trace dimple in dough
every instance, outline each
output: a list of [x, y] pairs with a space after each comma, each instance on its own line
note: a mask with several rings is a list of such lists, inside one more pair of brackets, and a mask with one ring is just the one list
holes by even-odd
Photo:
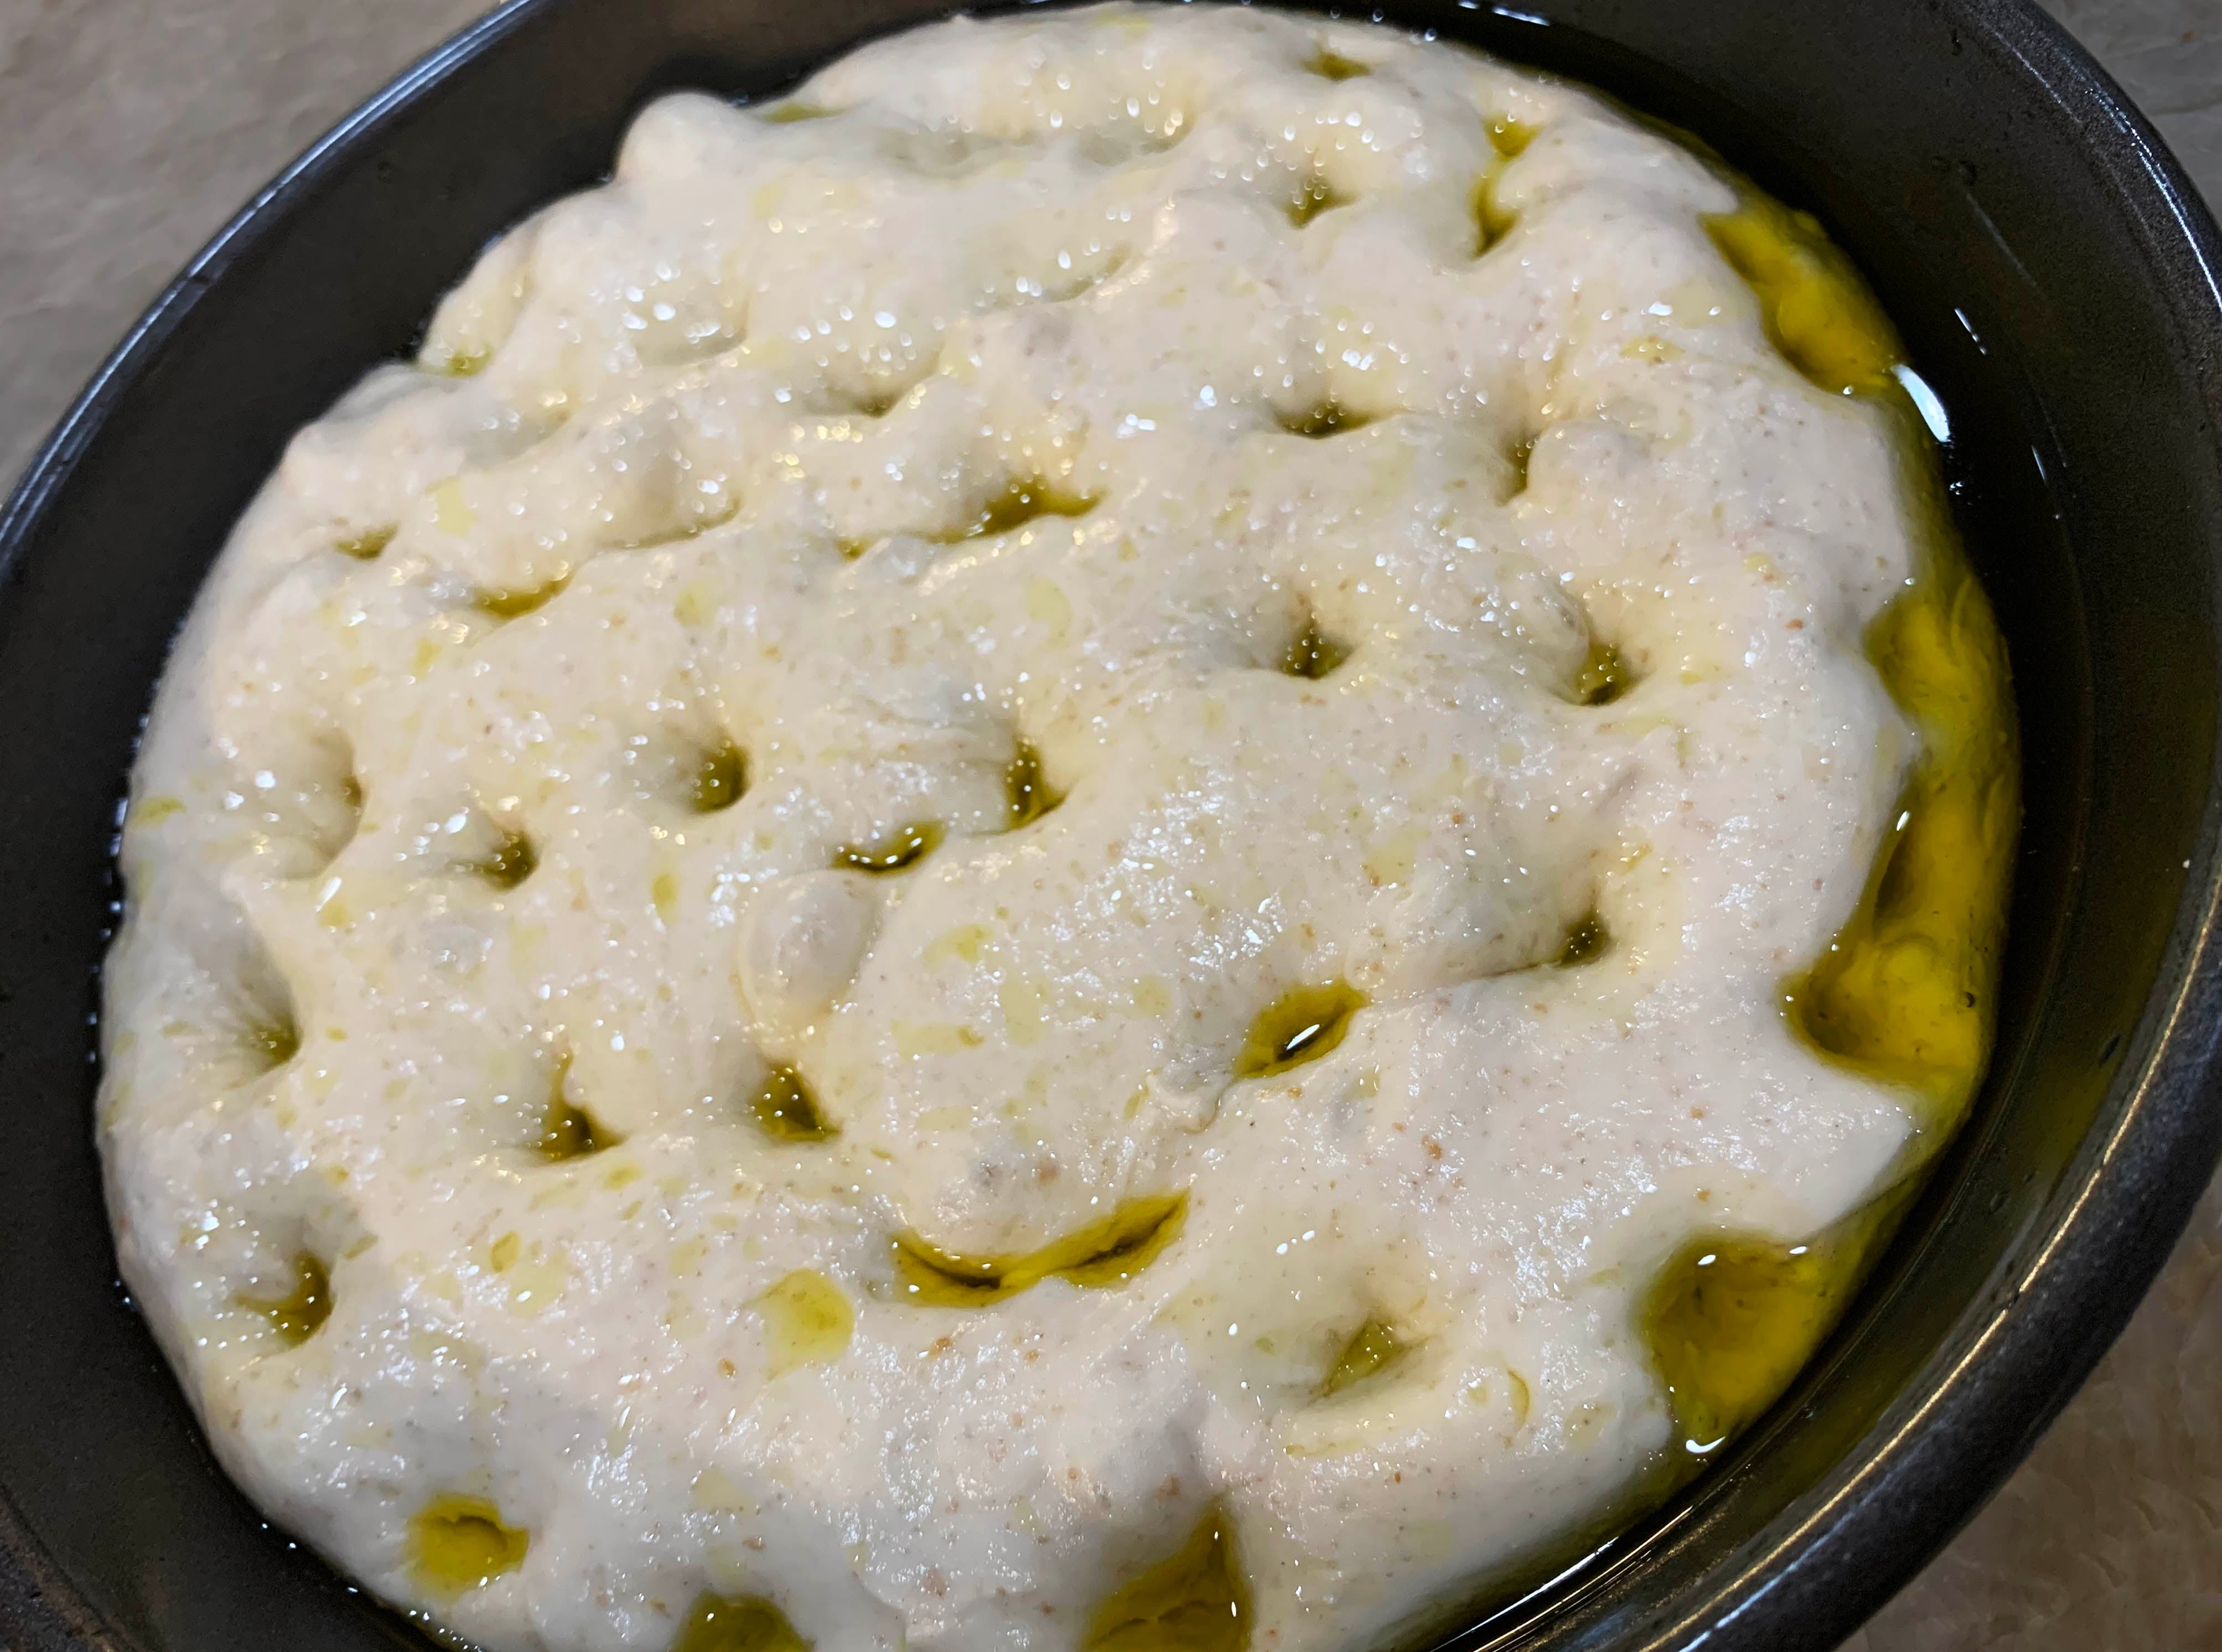
[[[294, 442], [211, 575], [160, 689], [123, 841], [129, 910], [110, 970], [100, 1132], [123, 1265], [229, 1467], [267, 1511], [373, 1589], [494, 1651], [670, 1646], [706, 1597], [771, 1604], [825, 1652], [1077, 1647], [1097, 1604], [1223, 1509], [1246, 1584], [1250, 1643], [1283, 1652], [1359, 1645], [1478, 1573], [1516, 1571], [1615, 1504], [1669, 1445], [1668, 1404], [1633, 1326], [1643, 1285], [1695, 1233], [1805, 1235], [1855, 1208], [1909, 1147], [1909, 1104], [1793, 1039], [1779, 995], [1856, 905], [1916, 744], [1860, 650], [1864, 628], [1913, 575], [1915, 538], [1881, 414], [1798, 377], [1700, 223], [1736, 198], [1705, 165], [1577, 88], [1380, 29], [1199, 5], [944, 23], [845, 58], [769, 110], [671, 96], [638, 117], [610, 183], [552, 205], [504, 237], [439, 310], [420, 364], [380, 368]], [[904, 1272], [930, 1256], [1038, 1258], [975, 1307], [917, 1300]], [[1123, 1209], [1177, 1219], [1110, 1284], [1055, 1248]], [[474, 1541], [461, 1585], [411, 1567], [428, 1508]], [[768, 1132], [750, 1101], [782, 1083], [824, 1115], [809, 1140]], [[1261, 1014], [1315, 1003], [1278, 1058], [1238, 1070]], [[306, 1259], [330, 1276], [308, 1330], [272, 1323]], [[1616, 696], [1584, 689], [1610, 645]]]

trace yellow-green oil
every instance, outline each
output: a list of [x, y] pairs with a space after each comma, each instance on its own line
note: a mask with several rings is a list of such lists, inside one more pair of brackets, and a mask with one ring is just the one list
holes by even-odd
[[1409, 1351], [1409, 1347], [1397, 1334], [1392, 1326], [1378, 1319], [1368, 1319], [1351, 1335], [1324, 1376], [1318, 1390], [1321, 1398], [1329, 1397], [1379, 1373], [1401, 1360]]
[[383, 524], [335, 542], [335, 549], [342, 554], [359, 560], [368, 561], [376, 559], [392, 541], [398, 531], [398, 524]]
[[818, 1270], [806, 1269], [789, 1272], [759, 1297], [753, 1304], [765, 1328], [768, 1377], [775, 1379], [799, 1367], [832, 1362], [846, 1351], [853, 1336], [855, 1316], [852, 1303], [837, 1284]]
[[698, 1598], [669, 1652], [813, 1652], [813, 1643], [802, 1638], [775, 1603], [762, 1596], [727, 1597], [706, 1593]]
[[496, 1505], [481, 1498], [451, 1494], [436, 1498], [411, 1519], [407, 1543], [410, 1576], [428, 1593], [443, 1601], [453, 1599], [521, 1565], [529, 1548], [530, 1533], [506, 1524]]
[[1349, 658], [1350, 648], [1323, 631], [1315, 617], [1309, 616], [1284, 653], [1279, 668], [1284, 674], [1311, 681], [1324, 680]]
[[907, 823], [885, 838], [870, 844], [841, 845], [835, 852], [832, 864], [835, 870], [846, 870], [874, 874], [886, 874], [905, 870], [931, 852], [943, 839], [944, 828], [938, 821]]
[[242, 1293], [237, 1299], [240, 1305], [263, 1315], [280, 1341], [288, 1347], [299, 1346], [324, 1324], [331, 1310], [331, 1291], [327, 1271], [322, 1260], [305, 1250], [291, 1259], [292, 1289], [281, 1297], [263, 1297]]
[[1505, 116], [1491, 121], [1487, 130], [1495, 158], [1474, 189], [1473, 209], [1477, 229], [1475, 253], [1478, 257], [1503, 239], [1516, 221], [1516, 215], [1499, 205], [1495, 198], [1496, 187], [1505, 166], [1523, 152], [1536, 134], [1534, 128]]
[[744, 753], [729, 739], [701, 755], [689, 778], [688, 800], [695, 812], [706, 813], [722, 811], [738, 801], [746, 789], [746, 763]]
[[570, 1061], [568, 1055], [559, 1058], [534, 1145], [542, 1158], [555, 1164], [593, 1153], [615, 1144], [615, 1138], [598, 1128], [589, 1115], [569, 1102], [566, 1091]]
[[827, 1140], [838, 1134], [838, 1128], [825, 1116], [810, 1086], [795, 1067], [781, 1065], [770, 1069], [753, 1099], [752, 1112], [760, 1128], [774, 1140], [788, 1142], [814, 1142]]
[[1250, 1643], [1252, 1607], [1249, 1590], [1240, 1568], [1233, 1524], [1222, 1505], [1213, 1504], [1181, 1548], [1116, 1588], [1096, 1609], [1081, 1643], [1083, 1652], [1245, 1652]]
[[1654, 1365], [1669, 1387], [1685, 1473], [1771, 1405], [1836, 1324], [1917, 1185], [1918, 1169], [1949, 1136], [1970, 1105], [1988, 1060], [2019, 810], [2018, 743], [2005, 652], [1989, 605], [1954, 532], [1930, 438], [1896, 375], [1904, 355], [1886, 316], [1817, 223], [1739, 183], [1741, 205], [1705, 223], [1717, 248], [1756, 294], [1769, 336], [1786, 360], [1821, 389], [1861, 399], [1883, 414], [1896, 435], [1902, 488], [1923, 543], [1912, 582], [1871, 625], [1865, 650], [1921, 744], [1858, 908], [1819, 958], [1781, 983], [1783, 1011], [1796, 1036], [1825, 1059], [1894, 1088], [1914, 1109], [1921, 1134], [1919, 1159], [1896, 1185], [1830, 1228], [1795, 1244], [1731, 1232], [1696, 1239], [1666, 1266], [1641, 1305], [1642, 1327]]
[[1015, 744], [1014, 755], [1006, 769], [1007, 824], [1013, 831], [1032, 823], [1057, 807], [1063, 798], [1045, 781], [1039, 750], [1022, 739]]
[[290, 1014], [254, 1024], [246, 1030], [247, 1042], [255, 1055], [268, 1069], [273, 1070], [292, 1059], [300, 1048], [300, 1037], [298, 1027]]
[[530, 840], [520, 832], [505, 831], [486, 854], [466, 864], [465, 867], [501, 889], [515, 889], [537, 868], [537, 854]]
[[1075, 519], [1086, 515], [1098, 502], [1098, 497], [1042, 477], [1023, 477], [1013, 480], [983, 504], [976, 516], [953, 531], [926, 537], [940, 543], [1011, 533], [1046, 515]]
[[568, 572], [547, 581], [530, 587], [486, 588], [480, 591], [474, 596], [473, 606], [490, 616], [506, 620], [522, 617], [545, 605], [567, 587], [572, 575]]
[[1274, 1077], [1327, 1055], [1340, 1044], [1354, 1015], [1367, 1002], [1364, 995], [1343, 981], [1302, 986], [1290, 989], [1258, 1015], [1233, 1065], [1237, 1078]]
[[1591, 707], [1609, 704], [1620, 698], [1634, 682], [1634, 676], [1616, 647], [1609, 643], [1592, 640], [1572, 682], [1572, 698], [1579, 704]]
[[1185, 1193], [1132, 1198], [1120, 1202], [1111, 1213], [1027, 1253], [965, 1253], [946, 1251], [912, 1234], [899, 1234], [890, 1243], [901, 1298], [917, 1305], [975, 1308], [1001, 1301], [1053, 1276], [1089, 1289], [1121, 1286], [1153, 1260], [1179, 1235], [1188, 1200]]

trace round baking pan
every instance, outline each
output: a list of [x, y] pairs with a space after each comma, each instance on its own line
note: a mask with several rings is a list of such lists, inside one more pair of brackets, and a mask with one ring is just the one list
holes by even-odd
[[[1588, 80], [1704, 138], [1774, 192], [1818, 214], [1867, 272], [1949, 412], [1951, 492], [2011, 646], [2026, 757], [2025, 807], [1996, 1061], [1981, 1099], [1842, 1326], [1779, 1404], [1678, 1498], [1525, 1601], [1469, 1613], [1451, 1649], [1829, 1649], [1930, 1557], [2009, 1471], [2122, 1325], [2184, 1221], [2222, 1146], [2218, 1063], [2217, 676], [2222, 656], [2222, 247], [2184, 176], [2105, 74], [2031, 4], [1999, 0], [1396, 0], [1372, 15]], [[229, 527], [297, 429], [375, 362], [406, 354], [435, 300], [491, 236], [537, 204], [602, 175], [631, 113], [675, 86], [750, 97], [775, 91], [853, 44], [946, 10], [932, 0], [517, 0], [406, 73], [263, 192], [157, 301], [57, 430], [0, 519], [0, 1639], [21, 1652], [234, 1652], [243, 1647], [339, 1652], [420, 1643], [416, 1633], [264, 1524], [215, 1467], [154, 1346], [116, 1283], [91, 1134], [97, 970], [116, 911], [111, 840], [135, 736], [169, 640]]]

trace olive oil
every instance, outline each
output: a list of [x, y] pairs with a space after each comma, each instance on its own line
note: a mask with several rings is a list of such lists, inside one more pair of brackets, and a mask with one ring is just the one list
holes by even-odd
[[[1781, 983], [1782, 1009], [1793, 1033], [1823, 1058], [1895, 1089], [1913, 1108], [1930, 1156], [1965, 1115], [1988, 1061], [2019, 811], [2018, 744], [2004, 642], [1949, 518], [1930, 441], [1897, 376], [1903, 355], [1886, 317], [1817, 223], [1735, 181], [1744, 198], [1736, 211], [1705, 222], [1717, 247], [1758, 297], [1768, 335], [1786, 360], [1817, 386], [1880, 408], [1897, 437], [1902, 488], [1924, 542], [1912, 582], [1870, 625], [1865, 650], [1901, 713], [1918, 732], [1920, 749], [1854, 914], [1813, 965]], [[1799, 1244], [1733, 1233], [1694, 1241], [1666, 1266], [1640, 1310], [1652, 1363], [1668, 1387], [1683, 1451], [1692, 1467], [1770, 1406], [1834, 1327], [1919, 1183], [1918, 1166], [1868, 1206]]]
[[550, 1162], [562, 1162], [595, 1153], [614, 1144], [614, 1140], [597, 1128], [590, 1115], [568, 1102], [566, 1094], [566, 1083], [570, 1065], [568, 1054], [559, 1060], [535, 1146], [542, 1157]]
[[1342, 981], [1315, 986], [1300, 986], [1289, 991], [1259, 1014], [1233, 1065], [1236, 1077], [1273, 1077], [1329, 1053], [1342, 1041], [1353, 1017], [1367, 1002], [1365, 996]]
[[696, 813], [715, 813], [731, 807], [741, 798], [746, 789], [746, 764], [744, 754], [729, 739], [703, 755], [690, 777], [689, 801]]
[[505, 832], [486, 854], [465, 864], [467, 869], [476, 873], [500, 889], [512, 889], [523, 883], [537, 868], [537, 854], [530, 840], [520, 832]]
[[846, 870], [874, 874], [887, 874], [907, 869], [932, 851], [943, 840], [944, 828], [938, 821], [920, 821], [902, 826], [889, 836], [870, 845], [844, 845], [836, 851], [832, 864], [835, 870]]
[[290, 1015], [257, 1023], [247, 1028], [247, 1042], [267, 1070], [273, 1070], [292, 1059], [300, 1048], [300, 1037], [298, 1027]]
[[1319, 173], [1314, 173], [1306, 175], [1295, 187], [1285, 203], [1285, 210], [1291, 223], [1299, 228], [1306, 226], [1322, 213], [1349, 204], [1349, 198], [1335, 190], [1330, 182]]
[[1282, 429], [1290, 434], [1312, 439], [1318, 439], [1359, 429], [1375, 421], [1368, 416], [1353, 411], [1330, 399], [1300, 414], [1281, 416], [1278, 420]]
[[926, 537], [943, 543], [1011, 533], [1046, 515], [1074, 519], [1087, 515], [1099, 501], [1095, 495], [1078, 493], [1043, 478], [1014, 479], [983, 505], [977, 517], [953, 532]]
[[1251, 1595], [1240, 1567], [1232, 1523], [1222, 1506], [1214, 1504], [1181, 1548], [1116, 1589], [1097, 1607], [1082, 1645], [1083, 1652], [1246, 1652], [1251, 1639]]
[[706, 1593], [698, 1599], [669, 1652], [813, 1652], [813, 1643], [803, 1639], [775, 1605], [762, 1596], [730, 1598]]
[[1606, 705], [1618, 700], [1633, 683], [1634, 678], [1618, 650], [1612, 644], [1592, 640], [1572, 684], [1575, 702], [1585, 706]]
[[1410, 1350], [1389, 1324], [1377, 1319], [1369, 1319], [1354, 1333], [1335, 1359], [1320, 1385], [1319, 1393], [1324, 1398], [1379, 1373], [1402, 1360]]
[[336, 542], [334, 548], [340, 553], [358, 560], [369, 561], [378, 557], [395, 537], [399, 528], [394, 524], [384, 524]]
[[1313, 681], [1324, 680], [1348, 659], [1350, 649], [1322, 631], [1315, 619], [1308, 615], [1304, 624], [1284, 653], [1280, 668], [1286, 675]]
[[1109, 1215], [1084, 1226], [1031, 1253], [966, 1255], [943, 1250], [913, 1234], [898, 1235], [891, 1243], [899, 1295], [918, 1305], [951, 1307], [982, 1306], [1012, 1297], [1052, 1276], [1089, 1288], [1116, 1288], [1143, 1270], [1177, 1238], [1184, 1219], [1187, 1195], [1182, 1193], [1123, 1200]]
[[810, 1087], [797, 1070], [788, 1065], [772, 1067], [753, 1100], [753, 1112], [759, 1128], [769, 1136], [784, 1142], [813, 1142], [825, 1140], [838, 1134], [838, 1128], [825, 1117]]
[[304, 1342], [326, 1322], [331, 1310], [331, 1295], [327, 1270], [320, 1259], [305, 1250], [297, 1253], [292, 1262], [293, 1288], [283, 1297], [264, 1298], [242, 1294], [237, 1299], [240, 1305], [262, 1314], [283, 1343], [291, 1348]]
[[495, 1505], [480, 1498], [449, 1495], [436, 1499], [411, 1519], [408, 1540], [409, 1568], [411, 1576], [429, 1594], [449, 1601], [520, 1566], [529, 1548], [529, 1533], [505, 1524]]
[[1044, 776], [1039, 752], [1031, 744], [1020, 739], [1015, 746], [1013, 757], [1005, 771], [1007, 828], [1014, 831], [1032, 823], [1057, 807], [1063, 798], [1049, 787]]
[[490, 616], [505, 620], [526, 615], [549, 601], [567, 587], [572, 575], [568, 571], [538, 585], [518, 587], [497, 587], [480, 590], [473, 600], [473, 606]]
[[805, 1269], [788, 1272], [757, 1298], [754, 1305], [765, 1324], [768, 1378], [776, 1378], [800, 1366], [830, 1362], [848, 1350], [853, 1334], [856, 1313], [849, 1298], [833, 1281], [817, 1270]]
[[1558, 966], [1563, 968], [1579, 967], [1593, 961], [1610, 948], [1610, 935], [1600, 915], [1592, 909], [1569, 929], [1556, 961]]
[[1496, 186], [1506, 165], [1523, 152], [1535, 135], [1535, 129], [1519, 122], [1501, 116], [1489, 123], [1488, 134], [1496, 158], [1474, 188], [1473, 211], [1478, 230], [1474, 255], [1479, 256], [1504, 238], [1516, 221], [1516, 215], [1499, 206], [1495, 198]]

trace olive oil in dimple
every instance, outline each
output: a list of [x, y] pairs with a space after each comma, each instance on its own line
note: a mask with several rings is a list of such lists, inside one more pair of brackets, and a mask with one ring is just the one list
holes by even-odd
[[706, 1594], [699, 1598], [669, 1652], [813, 1652], [813, 1643], [803, 1639], [775, 1605], [762, 1595], [732, 1598]]
[[242, 1294], [238, 1299], [239, 1304], [263, 1315], [283, 1344], [290, 1347], [301, 1345], [327, 1322], [331, 1308], [331, 1291], [327, 1271], [323, 1262], [308, 1251], [301, 1251], [291, 1260], [292, 1290], [281, 1297], [264, 1297]]
[[1118, 1588], [1098, 1606], [1082, 1643], [1083, 1652], [1245, 1652], [1250, 1643], [1250, 1592], [1240, 1568], [1232, 1521], [1223, 1506], [1214, 1504], [1180, 1549]]
[[[2005, 652], [1989, 606], [1954, 533], [1928, 437], [1894, 375], [1902, 354], [1886, 317], [1816, 222], [1742, 185], [1742, 206], [1706, 223], [1717, 248], [1758, 297], [1767, 332], [1786, 359], [1819, 387], [1877, 406], [1897, 440], [1905, 500], [1923, 538], [1913, 581], [1870, 626], [1866, 651], [1899, 711], [1918, 732], [1920, 751], [1854, 914], [1811, 968], [1782, 983], [1780, 999], [1792, 1031], [1820, 1057], [1890, 1088], [1905, 1099], [1929, 1143], [1947, 1140], [1971, 1102], [1988, 1058], [2018, 814], [2018, 754]], [[1641, 1329], [1670, 1400], [1690, 1468], [1773, 1404], [1836, 1324], [1919, 1184], [1918, 1168], [1867, 1206], [1802, 1243], [1729, 1234], [1692, 1241], [1661, 1270], [1640, 1311]]]
[[913, 1234], [899, 1234], [890, 1244], [901, 1299], [921, 1307], [978, 1307], [1002, 1300], [1053, 1276], [1085, 1288], [1106, 1289], [1121, 1286], [1152, 1263], [1180, 1236], [1186, 1209], [1186, 1193], [1126, 1198], [1110, 1214], [1026, 1253], [967, 1254], [945, 1251]]
[[410, 1523], [407, 1547], [410, 1574], [421, 1587], [437, 1599], [453, 1599], [521, 1565], [529, 1548], [530, 1533], [506, 1524], [496, 1505], [481, 1498], [450, 1494], [436, 1499], [417, 1513]]

